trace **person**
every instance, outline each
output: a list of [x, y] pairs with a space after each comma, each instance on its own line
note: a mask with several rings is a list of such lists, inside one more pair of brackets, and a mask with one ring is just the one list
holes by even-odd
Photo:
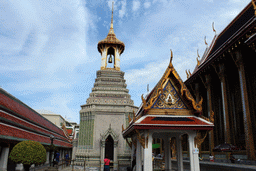
[[56, 161], [56, 163], [58, 166], [60, 154], [57, 150], [55, 159]]
[[211, 162], [214, 162], [214, 157], [210, 152], [209, 158]]
[[54, 152], [54, 155], [52, 163], [53, 163], [53, 168], [56, 164], [56, 152]]
[[69, 162], [69, 154], [67, 152], [65, 156], [66, 166], [68, 166]]
[[235, 159], [236, 160], [234, 156], [233, 157], [233, 153], [230, 154], [230, 159], [231, 163], [235, 163]]
[[108, 156], [107, 154], [104, 160], [104, 171], [109, 171], [109, 170], [110, 166], [109, 168], [110, 160], [108, 157]]

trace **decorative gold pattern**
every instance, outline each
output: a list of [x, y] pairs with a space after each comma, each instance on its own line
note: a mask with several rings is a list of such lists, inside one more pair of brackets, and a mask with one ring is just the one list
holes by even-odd
[[214, 125], [214, 113], [215, 112], [211, 111], [210, 118], [210, 123], [211, 121]]
[[129, 123], [131, 122], [131, 118], [130, 115], [128, 115]]
[[255, 17], [256, 15], [256, 0], [252, 0], [252, 4], [254, 8], [255, 12]]
[[171, 57], [169, 65], [165, 72], [163, 76], [154, 89], [152, 95], [151, 93], [150, 97], [146, 97], [149, 98], [145, 100], [143, 97], [143, 95], [141, 96], [144, 110], [146, 111], [150, 109], [153, 105], [161, 93], [163, 93], [163, 88], [169, 78], [170, 75], [172, 74], [174, 77], [179, 83], [181, 87], [180, 92], [181, 90], [181, 96], [183, 96], [183, 95], [190, 101], [191, 101], [193, 108], [198, 111], [202, 111], [202, 104], [203, 100], [202, 96], [201, 99], [198, 104], [189, 92], [189, 91], [183, 82], [174, 68], [172, 64], [172, 61], [173, 55], [171, 50]]
[[137, 137], [137, 138], [139, 141], [142, 147], [145, 149], [145, 137], [141, 136], [139, 131], [136, 129], [135, 129]]
[[129, 142], [127, 138], [125, 138], [126, 141], [130, 148], [132, 148], [132, 142]]
[[208, 131], [205, 131], [205, 133], [203, 137], [201, 133], [203, 133], [198, 131], [197, 130], [197, 134], [195, 138], [194, 137], [195, 148], [197, 144], [197, 148], [200, 148], [201, 145], [204, 141], [208, 133]]
[[188, 78], [192, 75], [190, 71], [191, 70], [185, 70], [187, 77]]
[[161, 94], [153, 107], [154, 108], [164, 108], [181, 109], [187, 109], [187, 108], [184, 104], [176, 91], [172, 85], [171, 84], [169, 80], [168, 83], [166, 85], [165, 90]]

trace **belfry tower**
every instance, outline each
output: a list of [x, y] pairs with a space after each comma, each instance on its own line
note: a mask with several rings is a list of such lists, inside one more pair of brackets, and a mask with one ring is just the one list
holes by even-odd
[[[119, 72], [120, 68], [120, 55], [123, 53], [125, 46], [123, 42], [116, 38], [113, 27], [113, 3], [112, 5], [112, 13], [110, 29], [108, 34], [106, 38], [98, 42], [98, 50], [101, 54], [102, 58], [101, 59], [101, 70], [109, 69], [118, 70]], [[107, 67], [107, 63], [114, 63], [114, 64], [113, 68]]]
[[130, 97], [124, 77], [124, 73], [120, 69], [120, 56], [123, 52], [125, 47], [124, 43], [116, 38], [113, 27], [113, 5], [112, 8], [112, 13], [110, 29], [106, 38], [98, 42], [98, 50], [101, 55], [101, 69], [97, 73], [97, 77], [89, 97], [86, 102], [86, 104], [81, 106], [80, 115], [80, 127], [78, 143], [74, 145], [75, 160], [84, 162], [84, 160], [88, 160], [89, 167], [98, 167], [103, 171], [104, 165], [104, 159], [106, 155], [110, 158], [112, 170], [125, 170], [130, 164], [130, 160], [131, 156], [130, 147], [122, 137], [121, 133], [122, 131], [122, 125], [128, 126], [129, 119], [128, 115], [132, 115], [137, 109]]

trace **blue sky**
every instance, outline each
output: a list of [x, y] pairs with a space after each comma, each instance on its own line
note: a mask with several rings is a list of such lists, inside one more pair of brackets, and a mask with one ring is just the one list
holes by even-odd
[[[106, 37], [110, 26], [112, 0], [10, 0], [0, 1], [0, 86], [32, 108], [49, 110], [79, 123], [79, 116], [80, 106], [85, 104], [95, 80], [96, 76], [96, 71], [100, 69], [100, 54], [97, 49], [97, 43]], [[201, 57], [206, 47], [204, 40], [205, 35], [209, 45], [215, 33], [212, 30], [212, 22], [214, 22], [217, 33], [221, 32], [247, 4], [252, 1], [249, 0], [135, 0], [114, 0], [114, 30], [117, 38], [125, 43], [125, 50], [121, 57], [121, 70], [125, 72], [125, 78], [135, 105], [139, 106], [141, 102], [140, 95], [146, 93], [148, 83], [151, 90], [160, 78], [168, 65], [170, 57], [170, 48], [174, 53], [173, 64], [182, 79], [186, 80], [185, 70], [189, 68], [192, 72], [196, 64], [197, 48]]]

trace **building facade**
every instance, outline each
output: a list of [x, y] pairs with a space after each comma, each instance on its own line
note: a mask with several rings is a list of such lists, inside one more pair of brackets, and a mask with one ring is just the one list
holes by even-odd
[[75, 156], [77, 161], [81, 161], [88, 160], [89, 167], [97, 167], [103, 170], [104, 164], [103, 160], [107, 155], [111, 161], [111, 166], [114, 170], [121, 169], [130, 164], [130, 150], [126, 142], [122, 137], [121, 133], [123, 124], [125, 127], [128, 123], [128, 115], [130, 115], [137, 110], [127, 88], [124, 77], [124, 73], [120, 69], [120, 56], [123, 52], [125, 47], [124, 43], [116, 38], [113, 27], [113, 9], [112, 12], [111, 25], [107, 37], [98, 43], [98, 50], [101, 55], [101, 69], [97, 73], [97, 77], [89, 97], [86, 102], [86, 104], [81, 106], [80, 115], [80, 127], [77, 148], [75, 144], [74, 147], [76, 149]]
[[[0, 145], [0, 171], [13, 170], [22, 170], [24, 165], [14, 163], [8, 158], [13, 147], [18, 143], [25, 140], [31, 140], [39, 142], [46, 147], [49, 147], [51, 144], [50, 135], [54, 136], [53, 144], [57, 147], [60, 152], [61, 158], [64, 158], [64, 155], [67, 151], [71, 156], [72, 146], [71, 142], [64, 132], [64, 131], [42, 116], [34, 110], [1, 88], [0, 89]], [[49, 157], [50, 153], [47, 149], [47, 159], [46, 164], [50, 163], [49, 162]]]
[[[202, 146], [201, 150], [210, 153], [216, 145], [226, 143], [230, 143], [239, 147], [240, 151], [234, 152], [237, 158], [244, 159], [255, 160], [256, 136], [256, 112], [255, 108], [256, 102], [256, 84], [255, 77], [256, 75], [255, 64], [253, 60], [256, 55], [256, 51], [255, 47], [256, 41], [256, 8], [255, 1], [253, 1], [248, 4], [232, 22], [219, 34], [216, 34], [212, 42], [209, 47], [207, 47], [203, 56], [199, 61], [193, 73], [187, 73], [188, 78], [185, 82], [186, 86], [193, 92], [194, 97], [198, 100], [200, 96], [204, 98], [203, 105], [203, 113], [207, 118], [213, 110], [214, 113], [215, 127], [213, 131], [206, 139]], [[224, 153], [214, 153], [216, 158], [226, 158]]]

